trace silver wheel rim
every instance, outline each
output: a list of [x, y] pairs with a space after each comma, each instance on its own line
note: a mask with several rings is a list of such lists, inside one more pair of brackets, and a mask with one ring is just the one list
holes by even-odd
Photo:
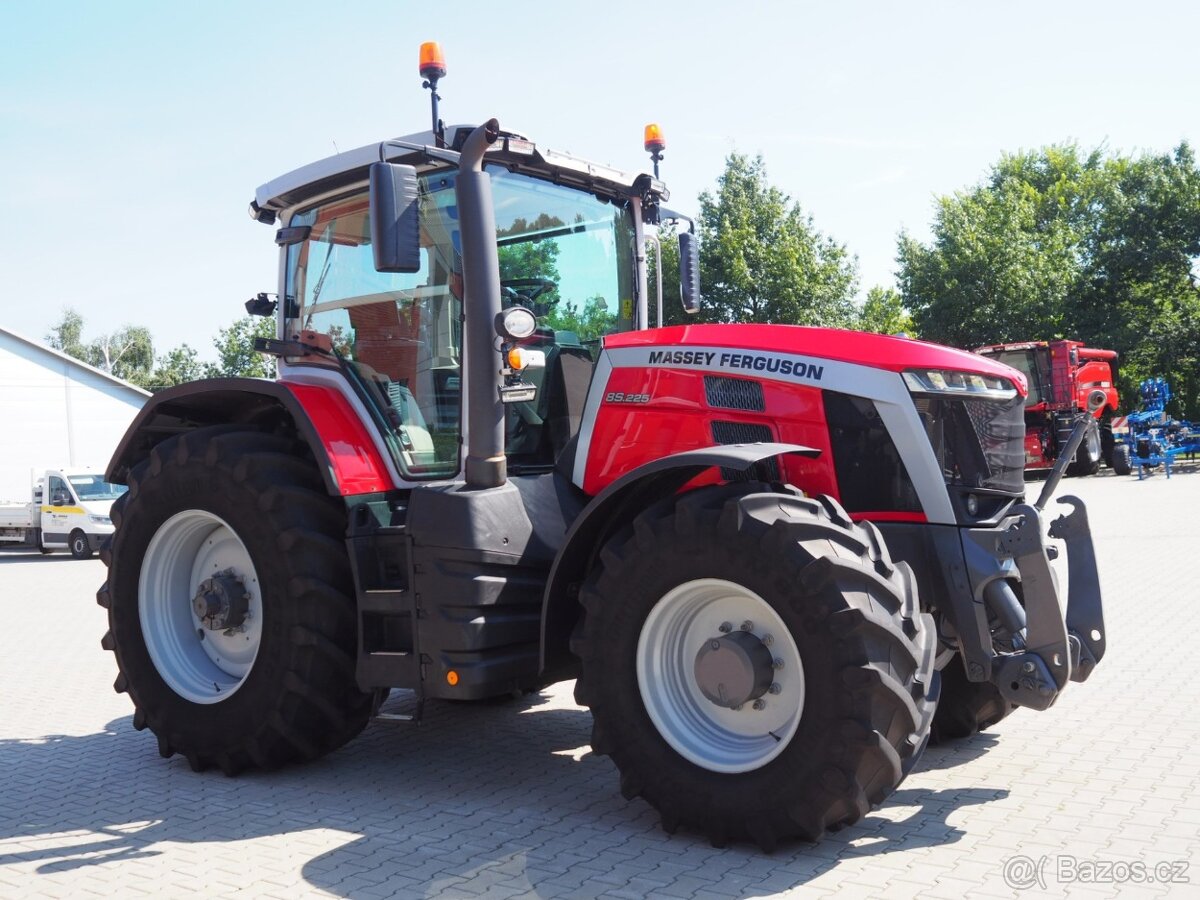
[[[698, 579], [681, 584], [663, 596], [651, 610], [641, 630], [636, 655], [637, 678], [643, 705], [659, 733], [676, 752], [696, 765], [714, 772], [735, 773], [758, 769], [780, 755], [797, 732], [804, 708], [805, 681], [799, 651], [784, 621], [763, 598], [743, 586], [719, 579]], [[780, 692], [763, 695], [761, 710], [747, 702], [738, 711], [714, 704], [703, 694], [695, 678], [695, 659], [702, 645], [720, 634], [723, 623], [738, 628], [749, 621], [753, 636], [770, 639], [769, 648], [777, 663], [774, 678]]]
[[[149, 543], [142, 564], [139, 582], [139, 614], [145, 646], [160, 676], [176, 694], [199, 705], [222, 702], [239, 689], [248, 678], [260, 646], [263, 622], [260, 585], [249, 554], [235, 531], [219, 517], [202, 510], [188, 510], [176, 514], [161, 525]], [[191, 604], [202, 581], [227, 570], [240, 579], [250, 597], [248, 614], [242, 626], [226, 631], [207, 631]]]

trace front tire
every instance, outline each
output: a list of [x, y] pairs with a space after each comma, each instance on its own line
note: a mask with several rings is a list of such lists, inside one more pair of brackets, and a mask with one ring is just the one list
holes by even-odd
[[73, 558], [79, 560], [84, 560], [89, 559], [94, 555], [88, 537], [82, 530], [76, 529], [69, 535], [69, 546]]
[[1129, 445], [1125, 443], [1120, 443], [1115, 446], [1113, 452], [1113, 457], [1112, 468], [1115, 474], [1122, 476], [1131, 474], [1132, 470], [1132, 457]]
[[219, 427], [198, 430], [164, 441], [130, 475], [130, 490], [113, 506], [114, 538], [103, 554], [110, 576], [96, 598], [109, 612], [110, 629], [101, 644], [115, 653], [119, 672], [114, 688], [128, 692], [135, 706], [134, 726], [153, 730], [164, 758], [181, 752], [196, 771], [215, 765], [231, 775], [246, 767], [273, 768], [288, 762], [314, 759], [341, 746], [362, 730], [371, 715], [373, 696], [358, 690], [354, 675], [356, 628], [353, 582], [343, 541], [346, 521], [340, 503], [326, 494], [315, 468], [301, 456], [303, 448], [282, 437], [237, 428]]
[[641, 795], [660, 812], [665, 830], [684, 826], [704, 833], [716, 844], [749, 837], [768, 851], [785, 838], [819, 839], [826, 830], [850, 824], [887, 798], [918, 760], [928, 738], [939, 682], [934, 666], [935, 638], [931, 619], [918, 611], [911, 572], [904, 564], [892, 564], [878, 532], [871, 525], [855, 526], [835, 502], [776, 492], [763, 485], [730, 485], [696, 490], [650, 508], [602, 548], [601, 561], [580, 592], [585, 614], [571, 646], [582, 662], [575, 698], [594, 713], [593, 751], [614, 758], [626, 798]]
[[1099, 425], [1094, 417], [1089, 419], [1084, 438], [1077, 450], [1074, 461], [1069, 467], [1069, 474], [1077, 476], [1090, 476], [1099, 472], [1102, 456], [1102, 442]]
[[932, 726], [931, 743], [940, 744], [969, 737], [990, 727], [1006, 717], [1018, 707], [1005, 700], [996, 686], [989, 682], [972, 682], [967, 679], [961, 655], [957, 654], [942, 671], [941, 693]]

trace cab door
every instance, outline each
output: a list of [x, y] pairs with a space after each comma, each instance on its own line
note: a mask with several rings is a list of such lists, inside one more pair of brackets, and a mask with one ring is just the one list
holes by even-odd
[[70, 516], [77, 506], [77, 502], [66, 480], [58, 475], [50, 474], [47, 479], [43, 494], [41, 523], [43, 544], [47, 546], [63, 546], [67, 545], [70, 529]]

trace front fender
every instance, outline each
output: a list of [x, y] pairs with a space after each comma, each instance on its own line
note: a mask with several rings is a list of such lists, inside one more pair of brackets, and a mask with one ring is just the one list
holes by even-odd
[[744, 472], [762, 460], [781, 455], [819, 456], [822, 451], [798, 445], [777, 443], [723, 445], [677, 453], [646, 464], [625, 474], [594, 497], [574, 521], [552, 565], [543, 600], [541, 628], [541, 671], [551, 681], [571, 676], [573, 663], [568, 642], [578, 617], [577, 590], [598, 557], [600, 549], [612, 534], [629, 523], [642, 510], [673, 494], [706, 469], [718, 467]]

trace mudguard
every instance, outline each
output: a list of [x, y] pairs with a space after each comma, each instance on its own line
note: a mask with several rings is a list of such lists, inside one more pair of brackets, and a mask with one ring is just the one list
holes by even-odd
[[385, 491], [393, 487], [385, 464], [368, 431], [343, 396], [334, 387], [269, 381], [249, 378], [204, 379], [174, 387], [153, 396], [130, 425], [107, 468], [105, 478], [112, 483], [125, 483], [131, 469], [149, 455], [154, 446], [167, 438], [199, 428], [227, 424], [274, 428], [291, 427], [310, 448], [329, 493], [337, 497]]
[[682, 452], [655, 460], [627, 473], [595, 496], [574, 521], [552, 565], [543, 600], [541, 640], [541, 669], [544, 677], [569, 677], [573, 662], [567, 642], [578, 617], [577, 590], [608, 538], [643, 509], [674, 493], [706, 469], [720, 467], [745, 472], [756, 463], [775, 456], [791, 454], [816, 457], [820, 450], [793, 444], [757, 443], [723, 445]]

